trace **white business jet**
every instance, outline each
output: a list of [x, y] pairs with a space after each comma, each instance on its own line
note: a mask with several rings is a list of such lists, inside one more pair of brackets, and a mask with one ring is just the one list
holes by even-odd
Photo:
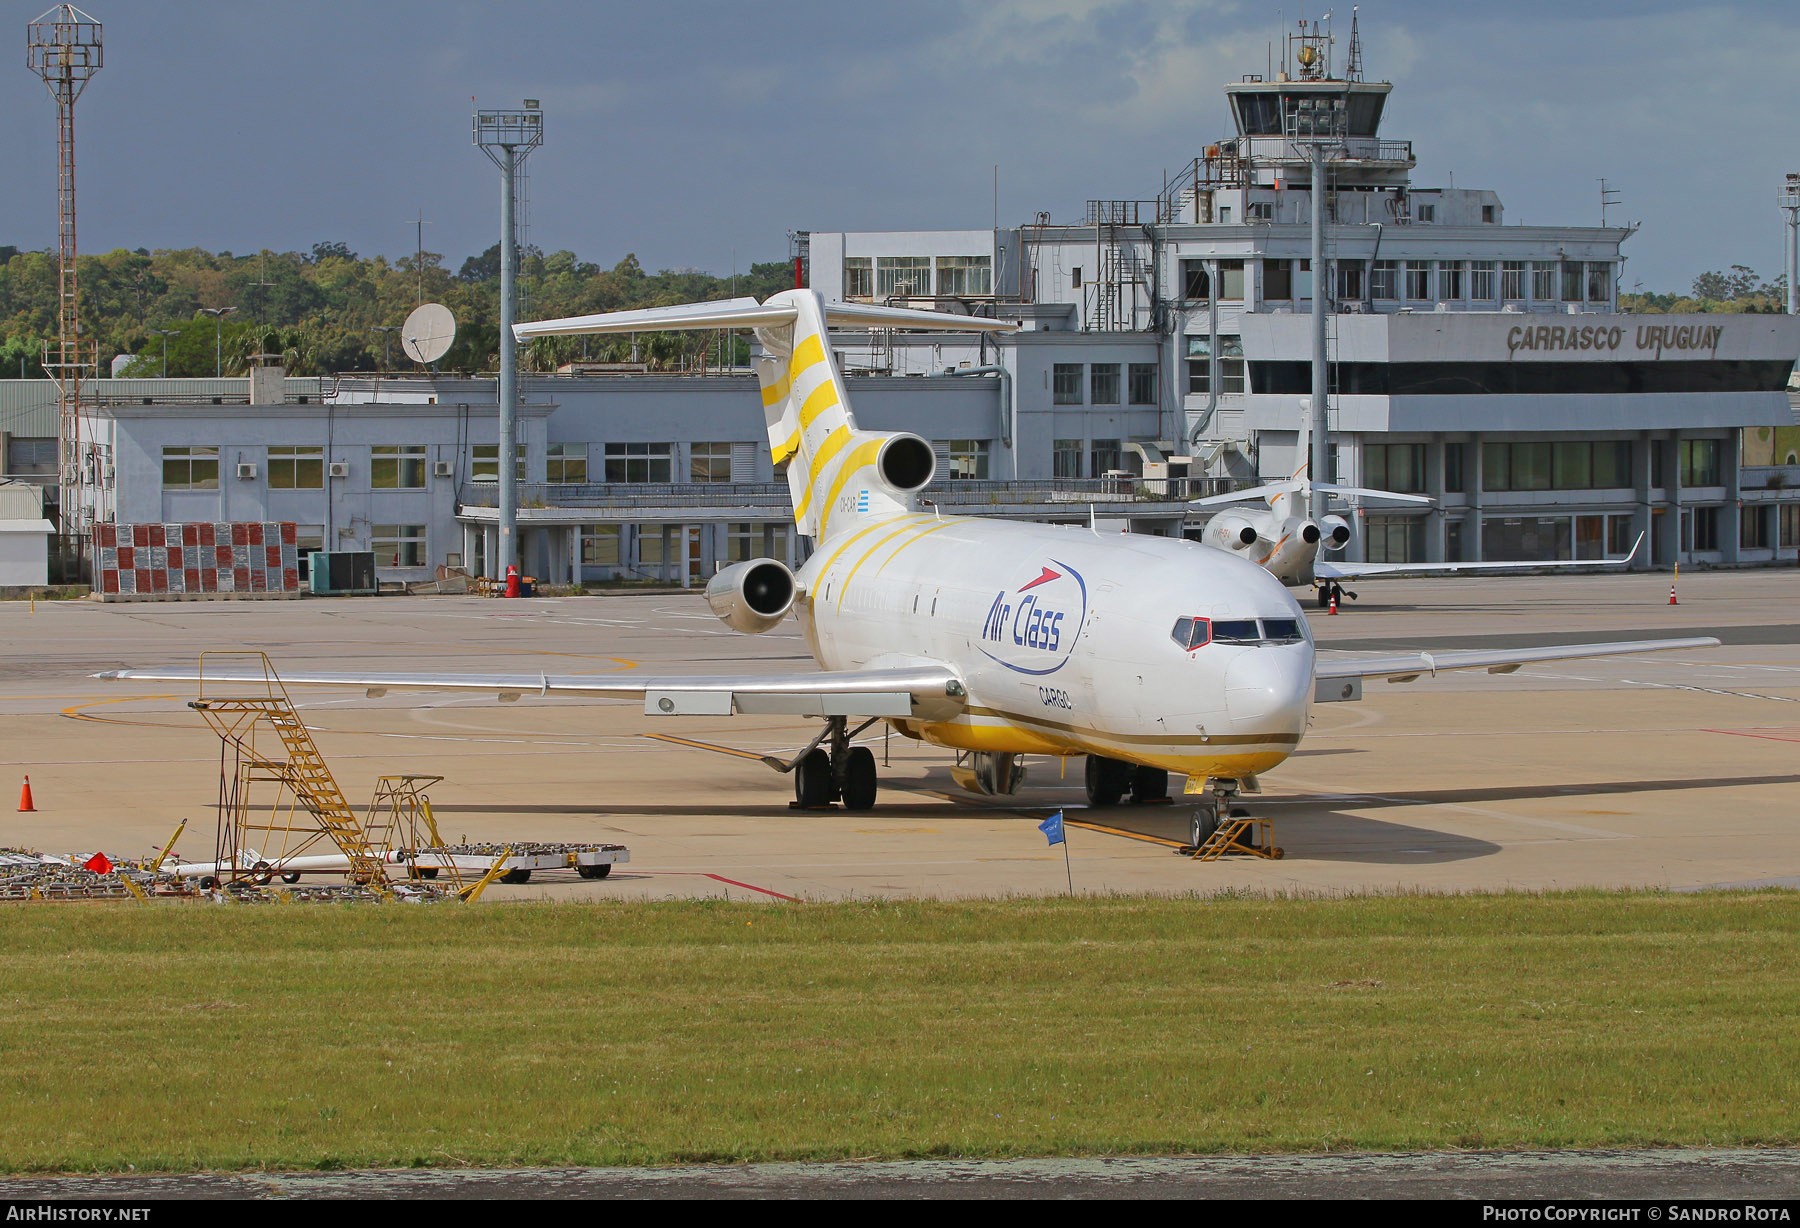
[[[934, 478], [934, 449], [916, 434], [859, 429], [828, 342], [829, 325], [998, 332], [1016, 327], [1003, 321], [823, 301], [816, 292], [795, 289], [774, 296], [520, 324], [516, 336], [753, 328], [763, 351], [758, 372], [770, 448], [787, 473], [798, 528], [817, 548], [797, 574], [775, 559], [744, 561], [717, 573], [705, 592], [714, 613], [738, 632], [765, 633], [795, 613], [819, 669], [805, 672], [646, 677], [424, 673], [283, 673], [286, 684], [493, 692], [506, 699], [530, 693], [590, 695], [641, 700], [646, 716], [774, 714], [823, 719], [821, 731], [792, 761], [763, 760], [793, 778], [799, 804], [867, 810], [878, 794], [875, 757], [852, 739], [882, 719], [905, 736], [955, 750], [976, 791], [1010, 795], [1023, 781], [1022, 755], [1085, 756], [1087, 794], [1095, 805], [1166, 797], [1171, 771], [1206, 783], [1202, 810], [1216, 822], [1241, 786], [1295, 753], [1314, 699], [1357, 698], [1364, 678], [1404, 681], [1454, 668], [1510, 672], [1529, 662], [1714, 645], [1715, 639], [1687, 639], [1319, 661], [1302, 611], [1277, 578], [1247, 559], [1191, 541], [920, 512], [916, 496]], [[101, 674], [120, 680], [192, 681], [198, 671], [156, 669]], [[208, 683], [233, 678], [209, 669]]]
[[[1242, 555], [1266, 569], [1287, 587], [1314, 586], [1319, 608], [1328, 608], [1334, 598], [1341, 602], [1358, 594], [1343, 587], [1343, 581], [1362, 578], [1411, 576], [1438, 573], [1488, 574], [1565, 567], [1625, 567], [1644, 541], [1641, 533], [1629, 554], [1622, 559], [1420, 563], [1347, 563], [1321, 558], [1321, 551], [1341, 551], [1353, 535], [1349, 523], [1340, 514], [1328, 514], [1316, 521], [1307, 512], [1313, 491], [1392, 502], [1430, 505], [1436, 501], [1428, 496], [1316, 482], [1310, 477], [1310, 409], [1304, 400], [1297, 446], [1298, 462], [1288, 480], [1191, 501], [1190, 507], [1223, 509], [1206, 521], [1201, 540], [1209, 545]], [[1236, 505], [1266, 503], [1266, 507]]]

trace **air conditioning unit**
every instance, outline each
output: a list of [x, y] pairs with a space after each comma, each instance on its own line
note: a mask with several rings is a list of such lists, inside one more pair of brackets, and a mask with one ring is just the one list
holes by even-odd
[[377, 591], [375, 554], [371, 551], [314, 551], [310, 557], [309, 590], [316, 596], [374, 595]]
[[445, 478], [453, 476], [453, 463], [446, 461], [439, 461], [434, 464], [433, 470], [434, 476], [441, 478]]
[[257, 475], [257, 466], [253, 463], [237, 463], [236, 468], [236, 475], [238, 479], [245, 480], [254, 479]]
[[349, 475], [349, 466], [347, 462], [331, 462], [329, 466], [329, 476], [333, 478], [347, 478]]

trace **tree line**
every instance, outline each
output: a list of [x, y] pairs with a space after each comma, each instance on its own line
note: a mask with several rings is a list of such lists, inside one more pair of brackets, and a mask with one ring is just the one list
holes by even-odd
[[1643, 314], [1750, 313], [1783, 313], [1786, 308], [1787, 280], [1785, 274], [1767, 282], [1747, 266], [1735, 264], [1725, 271], [1708, 271], [1695, 278], [1689, 293], [1620, 293], [1621, 310]]
[[[213, 253], [202, 250], [124, 250], [80, 257], [78, 268], [82, 337], [98, 344], [101, 377], [111, 374], [114, 355], [131, 355], [120, 376], [183, 376], [242, 375], [254, 354], [280, 354], [291, 374], [415, 369], [393, 331], [420, 302], [443, 302], [459, 321], [456, 342], [436, 366], [446, 372], [490, 372], [498, 366], [499, 244], [468, 258], [452, 273], [439, 253], [364, 259], [341, 242], [320, 242], [306, 252]], [[547, 253], [528, 245], [521, 248], [518, 279], [521, 318], [547, 318], [749, 295], [762, 298], [793, 285], [792, 265], [784, 261], [752, 264], [748, 272], [727, 279], [695, 270], [645, 271], [633, 254], [606, 268], [565, 251]], [[55, 253], [0, 247], [0, 377], [42, 378], [42, 344], [56, 336], [58, 271]], [[544, 371], [572, 360], [623, 361], [630, 357], [631, 340], [621, 337], [539, 338], [520, 349], [521, 369]], [[644, 334], [638, 355], [652, 370], [677, 370], [719, 360], [716, 334]], [[205, 308], [231, 308], [222, 318], [201, 313]]]

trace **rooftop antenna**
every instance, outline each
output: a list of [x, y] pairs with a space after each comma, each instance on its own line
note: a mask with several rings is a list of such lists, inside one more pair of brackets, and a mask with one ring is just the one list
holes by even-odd
[[446, 353], [454, 341], [456, 330], [456, 323], [452, 312], [442, 304], [428, 303], [415, 308], [401, 327], [403, 350], [416, 362], [427, 366], [434, 363]]
[[79, 405], [81, 381], [87, 366], [97, 366], [97, 348], [88, 364], [82, 361], [79, 334], [75, 177], [74, 104], [103, 61], [102, 24], [70, 4], [59, 4], [28, 24], [27, 66], [41, 77], [56, 104], [58, 116], [58, 159], [59, 293], [58, 334], [54, 356], [46, 340], [43, 366], [57, 385], [59, 405], [59, 531], [68, 533], [73, 521], [97, 519], [98, 508], [84, 509], [78, 489], [83, 483], [84, 467], [81, 462]]
[[423, 226], [430, 223], [422, 218], [422, 208], [413, 223], [416, 229], [415, 268], [418, 280], [417, 301], [418, 305], [423, 305], [425, 301], [424, 290], [423, 243], [422, 237]]
[[498, 498], [499, 542], [495, 560], [496, 576], [506, 576], [507, 568], [518, 563], [516, 465], [508, 461], [516, 455], [518, 388], [515, 339], [512, 328], [516, 315], [517, 224], [515, 215], [521, 167], [528, 155], [543, 142], [543, 112], [538, 99], [526, 99], [521, 110], [476, 110], [473, 119], [473, 141], [502, 172], [500, 266], [501, 293], [499, 331], [499, 467]]
[[1346, 76], [1347, 80], [1359, 82], [1363, 80], [1363, 63], [1358, 22], [1359, 6], [1352, 6], [1352, 28], [1350, 38]]
[[1600, 198], [1600, 227], [1605, 228], [1607, 224], [1606, 219], [1608, 206], [1620, 204], [1620, 190], [1610, 187], [1607, 179], [1602, 177], [1598, 179]]

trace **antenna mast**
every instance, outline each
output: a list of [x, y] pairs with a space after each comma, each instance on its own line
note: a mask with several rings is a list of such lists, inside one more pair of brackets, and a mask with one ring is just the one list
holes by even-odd
[[65, 534], [97, 519], [99, 508], [85, 506], [79, 491], [92, 478], [98, 491], [98, 473], [90, 471], [81, 455], [79, 405], [83, 371], [97, 364], [97, 350], [86, 364], [82, 361], [79, 331], [75, 182], [74, 105], [88, 81], [102, 66], [102, 24], [70, 4], [59, 4], [28, 25], [28, 67], [42, 78], [58, 108], [58, 141], [59, 313], [55, 351], [46, 340], [43, 366], [57, 385], [59, 397], [59, 532]]
[[1346, 76], [1347, 81], [1359, 82], [1363, 80], [1363, 70], [1362, 51], [1358, 26], [1358, 14], [1359, 6], [1352, 6], [1352, 28], [1350, 38]]

